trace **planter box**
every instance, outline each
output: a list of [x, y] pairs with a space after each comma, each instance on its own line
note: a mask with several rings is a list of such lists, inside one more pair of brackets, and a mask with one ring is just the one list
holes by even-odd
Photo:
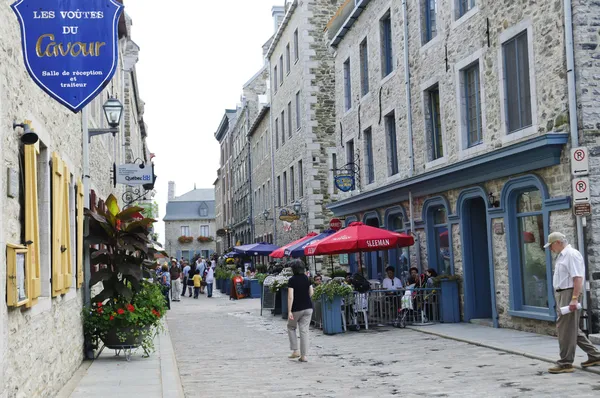
[[282, 314], [282, 310], [281, 303], [282, 305], [281, 295], [281, 291], [277, 291], [275, 299], [275, 309], [273, 309], [273, 315], [280, 315]]
[[286, 288], [281, 290], [280, 289], [281, 295], [281, 311], [282, 319], [287, 319], [288, 317], [288, 289]]
[[224, 293], [228, 295], [230, 295], [231, 291], [231, 281], [232, 280], [228, 279], [224, 281]]
[[259, 280], [252, 280], [248, 281], [250, 282], [250, 290], [249, 288], [251, 298], [260, 298], [262, 295], [262, 291], [261, 286], [258, 281]]
[[343, 332], [342, 320], [341, 305], [341, 297], [336, 296], [332, 301], [325, 297], [321, 297], [321, 304], [323, 327], [323, 332], [329, 335], [338, 334]]
[[221, 280], [220, 289], [219, 289], [222, 294], [225, 294], [225, 290], [226, 280]]
[[221, 286], [222, 280], [218, 279], [216, 279], [216, 289], [220, 290]]
[[458, 282], [455, 280], [441, 280], [441, 294], [440, 303], [441, 308], [440, 321], [446, 323], [460, 323], [460, 312], [459, 297]]

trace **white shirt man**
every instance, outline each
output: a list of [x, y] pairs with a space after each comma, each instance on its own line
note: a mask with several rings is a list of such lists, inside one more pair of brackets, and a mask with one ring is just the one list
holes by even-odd
[[402, 289], [402, 283], [399, 278], [395, 277], [394, 274], [394, 268], [392, 267], [387, 267], [386, 270], [387, 276], [383, 281], [383, 288], [386, 290], [395, 290]]
[[553, 285], [556, 290], [570, 289], [574, 287], [573, 278], [578, 277], [584, 278], [584, 264], [582, 255], [569, 244], [568, 243], [558, 255], [556, 259], [553, 280]]

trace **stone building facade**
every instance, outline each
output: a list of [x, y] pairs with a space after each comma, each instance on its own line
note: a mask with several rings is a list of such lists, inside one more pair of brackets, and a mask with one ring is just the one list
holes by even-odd
[[221, 186], [220, 195], [216, 196], [216, 209], [218, 209], [216, 216], [217, 227], [219, 232], [218, 241], [222, 242], [223, 252], [232, 246], [231, 239], [231, 228], [233, 221], [233, 198], [231, 194], [232, 186], [232, 175], [231, 171], [232, 165], [232, 141], [230, 133], [235, 123], [237, 113], [235, 109], [227, 109], [215, 134], [215, 138], [219, 141], [220, 147], [220, 167], [218, 170], [218, 182]]
[[[6, 300], [0, 308], [0, 397], [22, 397], [55, 396], [78, 368], [83, 358], [83, 329], [81, 317], [85, 288], [77, 254], [77, 238], [82, 229], [75, 214], [87, 193], [80, 183], [84, 178], [83, 133], [86, 128], [107, 127], [101, 107], [110, 94], [120, 99], [127, 112], [141, 104], [139, 98], [125, 101], [123, 79], [136, 80], [125, 66], [126, 49], [131, 45], [130, 21], [124, 14], [119, 25], [119, 69], [103, 93], [83, 111], [84, 116], [73, 113], [59, 105], [33, 83], [24, 66], [19, 25], [7, 2], [0, 9], [0, 117], [0, 163], [3, 169], [0, 175], [0, 245], [4, 254], [8, 245], [24, 245], [32, 232], [25, 232], [25, 225], [33, 220], [33, 209], [37, 209], [37, 223], [39, 239], [33, 239], [27, 249], [33, 253], [35, 247], [40, 251], [36, 262], [25, 263], [26, 267], [35, 271], [33, 286], [27, 293], [28, 303], [18, 307], [9, 307]], [[111, 176], [113, 162], [123, 162], [121, 148], [125, 141], [125, 129], [122, 123], [121, 130], [116, 136], [107, 135], [91, 138], [89, 165], [89, 186], [95, 193], [95, 197], [104, 199], [113, 192], [120, 200], [123, 189], [113, 187]], [[52, 228], [56, 223], [51, 210], [53, 195], [52, 184], [59, 180], [67, 189], [69, 201], [60, 220], [68, 219], [69, 241], [60, 242], [72, 253], [61, 262], [65, 284], [61, 289], [51, 283], [55, 258], [52, 252]], [[29, 120], [39, 138], [37, 145], [25, 147], [20, 140], [21, 128], [13, 129], [13, 121], [20, 123]], [[147, 151], [140, 127], [130, 127], [129, 134], [136, 139], [130, 144], [131, 152], [141, 157]], [[0, 258], [0, 297], [7, 297], [7, 254]], [[25, 183], [29, 192], [36, 186], [37, 195], [25, 195]], [[60, 165], [63, 177], [57, 179], [54, 175]], [[140, 112], [136, 117], [138, 122], [143, 118]]]
[[180, 259], [191, 260], [196, 254], [207, 258], [216, 252], [216, 224], [215, 201], [215, 189], [195, 189], [180, 196], [176, 196], [176, 187], [174, 182], [169, 181], [169, 194], [165, 217], [162, 219], [165, 223], [165, 249], [170, 255]]
[[270, 98], [271, 143], [274, 155], [272, 162], [274, 173], [272, 185], [274, 202], [272, 214], [276, 220], [282, 211], [295, 214], [294, 207], [300, 207], [300, 219], [286, 226], [283, 221], [276, 221], [274, 234], [275, 244], [282, 245], [304, 236], [308, 232], [322, 230], [328, 223], [331, 213], [325, 206], [331, 201], [330, 156], [335, 150], [335, 99], [334, 95], [335, 81], [333, 57], [323, 32], [328, 22], [343, 1], [316, 0], [302, 1], [287, 1], [285, 15], [266, 53], [269, 68]]
[[[327, 35], [335, 55], [336, 128], [335, 137], [338, 156], [345, 156], [344, 162], [358, 159], [360, 171], [354, 191], [338, 194], [339, 200], [328, 207], [337, 215], [345, 217], [346, 224], [355, 221], [416, 235], [415, 246], [402, 250], [411, 260], [403, 263], [401, 250], [371, 253], [363, 257], [370, 277], [379, 278], [388, 263], [407, 273], [409, 266], [462, 276], [461, 302], [462, 320], [487, 319], [491, 325], [554, 334], [554, 301], [552, 283], [552, 257], [542, 248], [549, 231], [562, 230], [576, 247], [576, 221], [571, 209], [570, 137], [563, 1], [519, 3], [472, 1], [415, 1], [405, 2], [384, 0], [349, 2], [330, 24]], [[575, 23], [587, 38], [576, 38], [576, 58], [580, 68], [577, 74], [589, 80], [578, 83], [579, 106], [583, 106], [580, 135], [595, 143], [596, 113], [590, 93], [595, 83], [588, 68], [597, 53], [597, 34], [588, 33], [594, 21], [593, 5], [575, 1]], [[587, 258], [591, 277], [598, 273], [593, 239], [594, 215], [587, 227]], [[592, 281], [591, 309], [594, 314], [594, 330], [598, 327], [597, 281]], [[356, 258], [351, 258], [351, 268], [356, 268]]]

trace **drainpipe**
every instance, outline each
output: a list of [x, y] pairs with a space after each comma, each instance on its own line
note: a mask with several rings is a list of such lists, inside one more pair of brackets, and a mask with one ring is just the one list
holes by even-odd
[[[90, 176], [89, 145], [88, 114], [89, 111], [87, 106], [82, 109], [82, 126], [83, 142], [82, 155], [83, 187], [84, 207], [88, 209], [90, 208]], [[91, 277], [90, 254], [89, 246], [84, 241], [83, 254], [83, 264], [84, 284], [83, 288], [84, 302], [85, 306], [89, 304], [91, 299], [90, 294], [89, 284]], [[86, 225], [84, 233], [87, 233], [88, 225]]]
[[421, 247], [419, 235], [415, 232], [414, 227], [413, 199], [412, 194], [413, 192], [409, 191], [409, 209], [410, 225], [411, 233], [415, 239], [416, 249], [416, 255], [417, 267], [420, 273], [422, 268], [421, 263]]
[[408, 176], [412, 178], [414, 171], [414, 158], [413, 137], [412, 106], [410, 84], [409, 52], [409, 43], [408, 39], [409, 33], [407, 13], [407, 0], [402, 0], [403, 14], [404, 36], [404, 58], [405, 80], [406, 93], [407, 115], [408, 134], [409, 164]]
[[[268, 66], [269, 74], [269, 107], [270, 105], [269, 114], [269, 118], [271, 138], [270, 140], [271, 152], [271, 181], [272, 193], [273, 225], [273, 244], [277, 245], [276, 213], [275, 208], [276, 193], [275, 168], [275, 153], [273, 131], [274, 131], [273, 124], [273, 111], [272, 107], [273, 95], [273, 88], [271, 76], [271, 63], [269, 59], [266, 60]], [[265, 226], [267, 221], [265, 220]]]
[[[569, 104], [569, 114], [571, 141], [571, 147], [575, 148], [579, 146], [577, 104], [575, 78], [574, 46], [573, 41], [573, 29], [572, 6], [571, 0], [564, 0], [564, 10], [565, 40], [567, 63], [568, 102]], [[583, 330], [589, 333], [589, 315], [587, 301], [589, 288], [587, 285], [586, 276], [588, 272], [588, 265], [585, 261], [585, 271], [583, 281], [583, 309], [588, 316], [583, 317]], [[585, 217], [577, 216], [576, 221], [578, 248], [581, 254], [585, 256], [584, 228], [586, 221]]]

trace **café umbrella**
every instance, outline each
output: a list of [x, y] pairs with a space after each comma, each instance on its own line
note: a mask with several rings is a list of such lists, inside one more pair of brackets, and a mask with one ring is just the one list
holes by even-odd
[[303, 237], [295, 241], [289, 243], [273, 251], [269, 256], [273, 258], [282, 258], [286, 255], [284, 250], [294, 245], [305, 241], [317, 235], [315, 232], [310, 232], [310, 233]]
[[[287, 247], [285, 248], [284, 253], [286, 256], [290, 256], [296, 258], [304, 256], [304, 248], [308, 245], [314, 242], [319, 241], [331, 235], [337, 231], [331, 230], [324, 231], [320, 234], [314, 236], [308, 239]], [[316, 261], [314, 262], [315, 270], [315, 275], [317, 274]]]
[[265, 256], [278, 249], [278, 247], [274, 245], [264, 242], [260, 242], [262, 243], [257, 243], [239, 246], [235, 246], [233, 249], [235, 252], [251, 256]]
[[[412, 246], [414, 243], [414, 238], [408, 235], [389, 231], [379, 228], [366, 225], [361, 222], [353, 222], [346, 228], [337, 232], [322, 240], [313, 242], [305, 247], [305, 254], [311, 256], [332, 254], [358, 253], [392, 249], [398, 247]], [[362, 266], [360, 263], [359, 267], [362, 271]]]

